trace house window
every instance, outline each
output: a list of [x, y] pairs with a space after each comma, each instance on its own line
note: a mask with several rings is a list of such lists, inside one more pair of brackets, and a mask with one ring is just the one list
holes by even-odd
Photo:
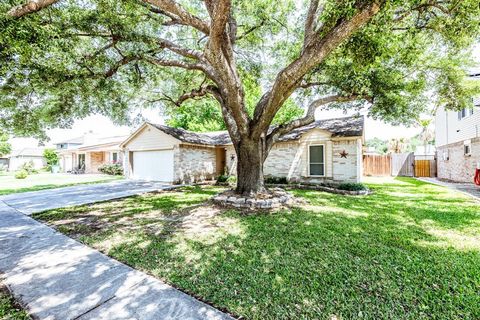
[[448, 150], [444, 150], [442, 154], [442, 157], [443, 161], [448, 161], [449, 159], [449, 152]]
[[471, 156], [471, 144], [470, 142], [466, 142], [464, 145], [464, 155], [467, 156]]
[[313, 145], [309, 146], [309, 175], [312, 176], [324, 176], [325, 174], [325, 150], [324, 145]]
[[465, 108], [458, 112], [458, 119], [461, 120], [472, 115], [473, 115], [474, 111], [473, 108]]
[[112, 161], [113, 163], [117, 163], [118, 161], [118, 154], [117, 152], [113, 152], [112, 155]]

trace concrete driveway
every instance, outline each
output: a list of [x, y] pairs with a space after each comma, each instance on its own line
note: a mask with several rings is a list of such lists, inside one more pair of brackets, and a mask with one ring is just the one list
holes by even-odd
[[89, 184], [59, 188], [39, 191], [11, 194], [10, 195], [0, 196], [0, 200], [10, 206], [27, 215], [37, 212], [70, 206], [86, 204], [126, 197], [138, 194], [160, 190], [167, 190], [175, 187], [171, 185], [158, 182], [152, 182], [133, 180], [120, 180], [112, 182], [95, 184]]

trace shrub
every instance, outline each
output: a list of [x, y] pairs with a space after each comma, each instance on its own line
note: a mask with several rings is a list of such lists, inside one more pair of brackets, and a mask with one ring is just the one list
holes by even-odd
[[27, 176], [29, 174], [39, 173], [38, 172], [35, 168], [34, 163], [31, 159], [30, 161], [23, 163], [20, 167], [20, 171], [22, 171], [22, 170], [27, 172]]
[[46, 160], [46, 162], [49, 167], [54, 166], [59, 164], [59, 157], [57, 153], [54, 149], [45, 149], [43, 153], [43, 155]]
[[265, 183], [270, 184], [288, 184], [288, 182], [287, 177], [266, 177], [265, 179]]
[[59, 157], [55, 149], [45, 149], [43, 153], [43, 155], [46, 161], [47, 165], [46, 167], [47, 171], [54, 172], [55, 174], [58, 170], [59, 161]]
[[25, 170], [20, 170], [15, 173], [15, 178], [18, 179], [23, 179], [27, 178], [28, 174], [29, 173]]
[[226, 181], [231, 187], [237, 186], [236, 185], [237, 181], [237, 177], [235, 176], [229, 176]]
[[105, 174], [112, 175], [123, 175], [123, 168], [121, 164], [116, 163], [114, 164], [105, 164], [99, 167], [98, 170], [103, 173]]
[[360, 183], [340, 183], [337, 188], [341, 190], [352, 191], [359, 191], [368, 190], [368, 189], [364, 184]]
[[221, 175], [217, 177], [217, 183], [223, 183], [227, 182], [227, 181], [229, 177], [228, 175]]

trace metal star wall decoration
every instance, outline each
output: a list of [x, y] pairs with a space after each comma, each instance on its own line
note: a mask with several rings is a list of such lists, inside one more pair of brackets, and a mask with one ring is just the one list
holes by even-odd
[[347, 158], [348, 154], [344, 149], [341, 153], [340, 151], [340, 154], [341, 158]]

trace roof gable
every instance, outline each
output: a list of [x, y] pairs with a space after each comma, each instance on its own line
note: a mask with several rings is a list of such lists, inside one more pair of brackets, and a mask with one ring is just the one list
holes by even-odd
[[[166, 144], [171, 145], [180, 143], [181, 141], [172, 135], [162, 131], [155, 125], [149, 123], [145, 123], [140, 127], [133, 133], [124, 141], [120, 145], [121, 149], [127, 146], [131, 147], [131, 145], [139, 145], [143, 143], [136, 141], [137, 139], [147, 139], [150, 143], [150, 140], [155, 139], [159, 139], [166, 140], [161, 138], [167, 138]], [[148, 141], [144, 140], [143, 144]]]

